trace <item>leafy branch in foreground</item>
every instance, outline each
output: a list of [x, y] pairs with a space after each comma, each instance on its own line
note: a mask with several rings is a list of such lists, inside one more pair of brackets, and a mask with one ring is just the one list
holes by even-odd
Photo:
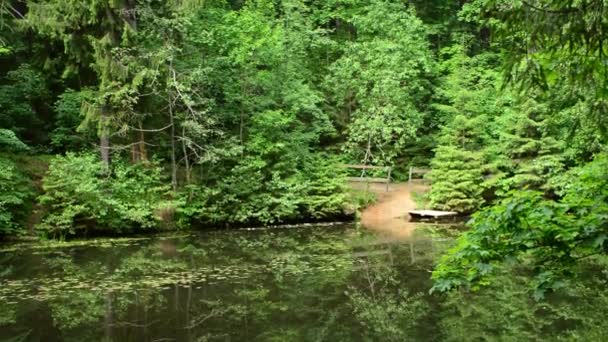
[[470, 287], [474, 289], [490, 283], [493, 272], [503, 263], [510, 260], [520, 260], [531, 266], [536, 276], [536, 297], [541, 297], [546, 290], [560, 287], [570, 274], [573, 266], [581, 259], [608, 252], [608, 180], [605, 176], [605, 171], [608, 166], [608, 154], [597, 155], [594, 161], [565, 175], [555, 183], [562, 198], [556, 201], [544, 198], [542, 193], [528, 190], [516, 191], [497, 205], [477, 213], [470, 223], [471, 230], [462, 236], [455, 247], [441, 259], [433, 274], [435, 284], [432, 291], [445, 291], [459, 287]]
[[577, 94], [584, 90], [584, 97], [572, 95], [571, 104], [584, 99], [590, 100], [583, 114], [594, 119], [594, 126], [605, 134], [608, 123], [605, 119], [608, 111], [608, 67], [605, 62], [608, 53], [606, 41], [608, 37], [608, 2], [604, 0], [581, 0], [577, 1], [547, 0], [512, 1], [508, 0], [475, 0], [465, 5], [460, 15], [464, 19], [483, 18], [487, 26], [492, 29], [494, 37], [507, 52], [505, 62], [506, 75], [508, 79], [523, 86], [524, 89], [539, 86], [544, 89], [553, 90], [568, 88], [568, 94]]

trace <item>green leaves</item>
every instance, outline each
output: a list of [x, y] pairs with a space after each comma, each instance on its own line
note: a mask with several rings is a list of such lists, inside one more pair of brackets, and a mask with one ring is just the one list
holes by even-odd
[[41, 142], [44, 134], [40, 132], [42, 128], [42, 123], [39, 112], [43, 113], [46, 109], [49, 93], [44, 79], [41, 74], [28, 64], [22, 64], [18, 68], [7, 73], [3, 83], [0, 87], [0, 128], [9, 129], [16, 133], [19, 138], [27, 142]]
[[216, 182], [210, 187], [196, 193], [190, 202], [185, 205], [183, 212], [192, 219], [215, 224], [219, 223], [232, 224], [274, 224], [305, 219], [321, 219], [335, 217], [341, 215], [346, 205], [345, 188], [345, 179], [336, 159], [320, 153], [312, 151], [313, 137], [297, 119], [294, 114], [282, 111], [265, 111], [253, 117], [248, 138], [243, 150], [243, 156], [239, 158], [231, 169], [219, 168], [214, 169]]
[[7, 151], [14, 151], [21, 152], [26, 151], [30, 148], [20, 140], [13, 131], [6, 129], [0, 129], [0, 147]]
[[[523, 89], [542, 88], [555, 97], [568, 97], [569, 101], [562, 106], [569, 107], [580, 101], [589, 103], [582, 114], [595, 120], [590, 129], [606, 134], [607, 122], [605, 118], [608, 111], [607, 103], [608, 99], [605, 61], [606, 51], [605, 43], [608, 26], [605, 19], [608, 15], [608, 7], [605, 0], [588, 0], [574, 1], [552, 0], [509, 1], [501, 0], [477, 0], [466, 6], [469, 13], [476, 11], [492, 30], [497, 43], [507, 51], [505, 63], [506, 74], [509, 80], [521, 85]], [[579, 96], [584, 93], [584, 98]]]
[[82, 109], [85, 102], [93, 100], [94, 93], [89, 90], [76, 91], [69, 89], [60, 95], [54, 106], [56, 114], [55, 127], [50, 134], [51, 144], [57, 150], [64, 150], [77, 151], [89, 147], [87, 144], [92, 143], [96, 137], [96, 132], [86, 129], [86, 127], [80, 127], [83, 120]]
[[[3, 156], [0, 156], [0, 238], [6, 235], [18, 234], [23, 232], [23, 227], [29, 203], [34, 196], [34, 192], [30, 180], [21, 172], [13, 161]], [[0, 139], [2, 132], [0, 129]]]
[[481, 195], [483, 190], [479, 185], [483, 182], [482, 167], [482, 156], [477, 152], [464, 150], [456, 146], [440, 146], [436, 151], [436, 155], [432, 162], [433, 170], [428, 176], [433, 182], [429, 197], [431, 201], [431, 207], [443, 210], [452, 210], [464, 213], [472, 212], [479, 207], [483, 202]]
[[422, 100], [429, 94], [430, 86], [428, 79], [434, 70], [434, 65], [425, 35], [425, 27], [412, 11], [396, 3], [376, 0], [367, 2], [362, 6], [357, 8], [357, 13], [350, 19], [357, 31], [357, 38], [351, 42], [346, 42], [342, 56], [330, 66], [330, 73], [324, 82], [338, 110], [347, 113], [348, 123], [347, 143], [344, 148], [350, 155], [353, 160], [375, 160], [379, 165], [393, 162], [405, 145], [412, 140], [416, 140], [416, 131], [423, 125]]
[[523, 260], [533, 266], [537, 276], [535, 284], [540, 294], [559, 285], [562, 279], [567, 279], [570, 270], [578, 260], [598, 254], [605, 254], [605, 242], [608, 233], [606, 229], [608, 222], [608, 181], [605, 176], [605, 170], [608, 166], [608, 156], [602, 153], [591, 163], [569, 173], [561, 191], [562, 199], [558, 201], [545, 199], [542, 193], [530, 191], [515, 191], [497, 205], [483, 210], [475, 215], [470, 223], [471, 229], [460, 238], [458, 245], [442, 258], [433, 274], [436, 284], [434, 289], [442, 291], [456, 287], [478, 284], [488, 280], [490, 275], [486, 266], [479, 267], [483, 264], [498, 265], [513, 257]]
[[75, 155], [70, 153], [63, 157], [56, 157], [51, 162], [48, 173], [43, 180], [44, 193], [39, 199], [42, 204], [48, 207], [49, 211], [37, 229], [43, 233], [55, 237], [63, 237], [91, 229], [107, 230], [120, 232], [143, 228], [160, 228], [163, 220], [168, 219], [166, 211], [174, 211], [169, 192], [169, 186], [162, 181], [161, 170], [157, 165], [128, 165], [119, 161], [115, 162], [110, 177], [106, 176], [96, 155], [88, 154]]
[[451, 210], [466, 213], [474, 212], [484, 203], [483, 194], [488, 159], [485, 152], [486, 146], [491, 144], [492, 123], [494, 115], [500, 115], [502, 109], [498, 104], [500, 96], [498, 89], [498, 76], [495, 70], [496, 56], [490, 52], [471, 57], [467, 55], [463, 45], [457, 45], [442, 50], [448, 59], [440, 66], [446, 73], [438, 90], [437, 102], [433, 105], [440, 113], [445, 123], [441, 129], [434, 158], [431, 162], [432, 172], [427, 176], [433, 182], [429, 196], [433, 207], [442, 210]]

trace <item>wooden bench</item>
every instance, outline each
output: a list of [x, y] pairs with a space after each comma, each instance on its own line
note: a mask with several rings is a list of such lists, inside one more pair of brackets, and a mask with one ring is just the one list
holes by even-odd
[[347, 178], [349, 181], [356, 182], [361, 182], [380, 183], [386, 183], [391, 182], [386, 178], [364, 177], [349, 177]]
[[351, 169], [366, 170], [382, 170], [388, 173], [386, 178], [370, 177], [364, 177], [366, 176], [358, 177], [349, 177], [348, 180], [352, 182], [380, 183], [386, 183], [386, 191], [388, 191], [391, 177], [392, 168], [387, 166], [360, 165], [358, 164], [344, 164], [340, 167]]

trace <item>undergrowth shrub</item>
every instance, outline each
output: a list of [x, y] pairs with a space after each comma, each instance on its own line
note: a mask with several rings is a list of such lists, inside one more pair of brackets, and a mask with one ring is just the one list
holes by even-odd
[[27, 176], [20, 171], [15, 163], [10, 159], [0, 155], [0, 237], [17, 234], [24, 232], [23, 225], [27, 215], [31, 200], [34, 196], [33, 186]]
[[313, 148], [317, 142], [318, 136], [309, 133], [294, 111], [268, 110], [256, 114], [252, 119], [248, 134], [248, 138], [242, 148], [242, 154], [226, 160], [220, 165], [208, 171], [209, 176], [202, 185], [191, 186], [187, 193], [186, 206], [180, 211], [186, 222], [197, 222], [209, 224], [274, 224], [298, 220], [330, 218], [341, 214], [346, 203], [345, 180], [344, 174], [338, 166], [338, 162], [325, 153], [315, 152]]
[[288, 170], [285, 165], [275, 165], [271, 167], [260, 159], [252, 156], [244, 158], [222, 178], [207, 186], [193, 185], [183, 194], [189, 198], [182, 200], [186, 205], [178, 210], [186, 222], [197, 222], [209, 224], [232, 224], [236, 225], [249, 224], [276, 224], [298, 220], [321, 220], [341, 216], [347, 206], [346, 185], [344, 173], [337, 165], [337, 161], [325, 155], [312, 155], [299, 165], [290, 165]]
[[43, 179], [44, 194], [38, 200], [49, 209], [41, 224], [37, 227], [42, 233], [54, 237], [64, 237], [71, 234], [84, 233], [91, 229], [115, 232], [128, 232], [137, 229], [147, 229], [160, 228], [163, 215], [158, 214], [167, 211], [173, 204], [169, 195], [170, 187], [163, 180], [161, 167], [153, 163], [149, 165], [139, 164], [131, 165], [119, 160], [113, 162], [110, 172], [104, 172], [102, 164], [94, 154], [82, 154], [78, 155], [69, 153], [65, 156], [58, 156], [51, 161], [47, 175]]

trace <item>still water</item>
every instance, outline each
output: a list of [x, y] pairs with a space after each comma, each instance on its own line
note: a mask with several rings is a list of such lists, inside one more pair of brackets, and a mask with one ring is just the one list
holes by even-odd
[[542, 302], [533, 301], [529, 290], [530, 279], [520, 272], [509, 272], [488, 289], [474, 293], [456, 292], [446, 295], [430, 295], [430, 271], [436, 258], [451, 244], [458, 230], [447, 227], [420, 227], [404, 241], [348, 225], [284, 229], [223, 231], [139, 238], [74, 241], [61, 244], [3, 245], [0, 250], [0, 341], [426, 341], [506, 341], [549, 340], [602, 341], [607, 337], [608, 293], [604, 273], [595, 265], [592, 274], [567, 293]]
[[397, 242], [349, 225], [263, 230], [213, 232], [131, 239], [111, 239], [69, 243], [63, 246], [6, 246], [0, 254], [1, 271], [0, 276], [0, 340], [21, 341], [247, 341], [255, 340], [275, 341], [347, 341], [380, 338], [384, 330], [399, 329], [398, 333], [426, 340], [435, 339], [433, 326], [422, 322], [431, 320], [433, 301], [427, 296], [433, 245], [432, 239], [406, 242]]

